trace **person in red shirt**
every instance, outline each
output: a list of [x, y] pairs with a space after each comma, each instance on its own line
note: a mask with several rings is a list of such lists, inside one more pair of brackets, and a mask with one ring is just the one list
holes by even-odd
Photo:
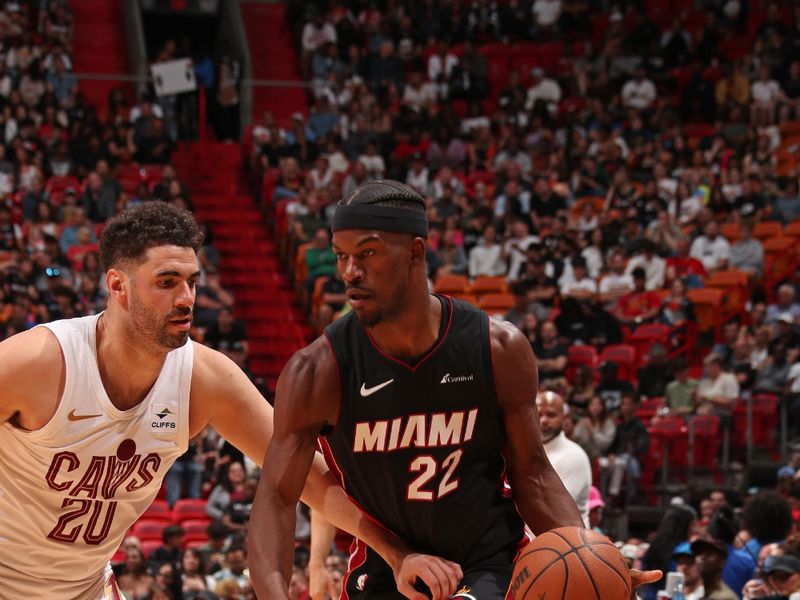
[[704, 265], [697, 259], [689, 255], [690, 245], [689, 238], [683, 237], [677, 241], [677, 255], [666, 259], [666, 280], [670, 282], [677, 278], [681, 279], [691, 288], [702, 286], [702, 279], [707, 274]]
[[625, 325], [634, 326], [651, 321], [659, 314], [661, 305], [660, 297], [656, 292], [645, 290], [646, 276], [644, 269], [637, 268], [632, 271], [634, 282], [634, 289], [620, 298], [612, 311], [618, 320]]

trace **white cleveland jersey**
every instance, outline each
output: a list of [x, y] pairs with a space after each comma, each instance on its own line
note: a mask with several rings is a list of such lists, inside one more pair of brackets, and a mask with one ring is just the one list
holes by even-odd
[[0, 425], [0, 599], [44, 598], [51, 600], [95, 600], [106, 597], [107, 564], [128, 530], [153, 500], [169, 467], [189, 446], [189, 398], [193, 358], [193, 342], [169, 353], [158, 379], [142, 403], [127, 411], [118, 410], [110, 400], [101, 381], [96, 354], [96, 316], [47, 323], [60, 343], [66, 366], [65, 389], [53, 418], [39, 430], [27, 432], [7, 423]]

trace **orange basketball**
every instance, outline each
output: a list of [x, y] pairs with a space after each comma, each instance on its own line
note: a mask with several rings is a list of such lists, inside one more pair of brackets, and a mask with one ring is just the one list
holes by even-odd
[[629, 600], [631, 596], [631, 582], [627, 563], [613, 543], [606, 537], [586, 529], [574, 527], [563, 527], [544, 533], [525, 548], [516, 562], [512, 578], [511, 593], [512, 600]]

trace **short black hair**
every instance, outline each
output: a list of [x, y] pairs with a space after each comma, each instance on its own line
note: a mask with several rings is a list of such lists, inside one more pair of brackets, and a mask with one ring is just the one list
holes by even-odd
[[183, 528], [179, 525], [168, 525], [162, 532], [162, 539], [165, 544], [170, 538], [178, 536], [183, 536], [185, 532]]
[[206, 529], [206, 532], [209, 538], [218, 540], [227, 538], [230, 532], [229, 528], [223, 523], [221, 521], [215, 520], [210, 523]]
[[742, 513], [742, 526], [749, 531], [751, 535], [763, 544], [783, 540], [790, 532], [793, 522], [791, 508], [787, 500], [772, 491], [765, 491], [754, 496], [745, 503]]
[[150, 201], [125, 209], [109, 221], [103, 231], [100, 242], [100, 260], [103, 270], [108, 270], [128, 261], [142, 261], [146, 251], [153, 247], [167, 245], [192, 248], [197, 253], [203, 241], [203, 235], [193, 215], [187, 210], [159, 201]]
[[398, 181], [388, 180], [374, 180], [366, 183], [358, 187], [337, 203], [339, 206], [368, 205], [402, 208], [426, 212], [425, 200], [418, 192], [411, 187]]

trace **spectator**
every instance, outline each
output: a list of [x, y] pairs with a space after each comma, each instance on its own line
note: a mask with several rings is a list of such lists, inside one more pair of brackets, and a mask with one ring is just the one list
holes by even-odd
[[625, 272], [625, 258], [621, 251], [617, 250], [610, 255], [609, 260], [609, 273], [602, 278], [599, 285], [599, 297], [601, 302], [608, 306], [612, 306], [621, 298], [634, 290], [634, 281], [632, 275]]
[[706, 275], [706, 269], [703, 262], [690, 254], [690, 241], [685, 237], [678, 240], [677, 244], [676, 255], [667, 259], [667, 268], [665, 277], [667, 281], [672, 281], [677, 278], [683, 279], [687, 286], [691, 288], [701, 287], [703, 283], [703, 279]]
[[222, 518], [222, 522], [234, 533], [238, 532], [246, 536], [247, 527], [256, 490], [257, 480], [253, 479], [247, 479], [238, 489], [236, 488], [231, 491], [229, 503]]
[[186, 548], [183, 552], [180, 565], [181, 585], [181, 590], [184, 598], [199, 598], [201, 593], [209, 591], [214, 587], [214, 581], [212, 576], [206, 574], [204, 559], [202, 552], [194, 548]]
[[787, 597], [795, 596], [800, 589], [800, 558], [795, 554], [786, 553], [784, 556], [769, 556], [765, 558], [761, 571], [764, 579], [771, 589]]
[[792, 119], [800, 119], [800, 61], [795, 60], [790, 63], [788, 74], [781, 83], [778, 98], [780, 103], [779, 116], [779, 121], [782, 123], [787, 120]]
[[662, 344], [655, 343], [650, 346], [648, 354], [648, 361], [643, 367], [638, 370], [638, 376], [639, 386], [638, 393], [640, 397], [649, 398], [660, 398], [664, 397], [666, 388], [672, 378], [671, 367], [667, 355], [666, 349]]
[[224, 549], [229, 545], [230, 537], [230, 532], [228, 528], [218, 520], [210, 522], [206, 530], [208, 538], [208, 543], [199, 548], [206, 569], [206, 573], [211, 574], [221, 569], [224, 559]]
[[179, 525], [169, 525], [163, 530], [162, 535], [163, 545], [152, 552], [148, 558], [152, 566], [158, 571], [161, 565], [167, 564], [171, 565], [180, 563], [181, 555], [181, 547], [183, 543], [184, 529]]
[[635, 69], [634, 74], [634, 78], [628, 81], [622, 88], [622, 97], [623, 105], [627, 108], [632, 108], [638, 111], [643, 111], [649, 109], [653, 104], [657, 97], [657, 91], [654, 83], [646, 77], [646, 71], [644, 65], [638, 65]]
[[685, 359], [679, 358], [674, 361], [673, 371], [675, 378], [666, 385], [665, 394], [666, 405], [672, 413], [682, 416], [688, 415], [694, 413], [694, 398], [698, 385], [698, 381], [689, 377], [688, 367]]
[[469, 258], [469, 277], [474, 278], [481, 276], [495, 276], [502, 275], [507, 271], [502, 249], [496, 238], [496, 231], [493, 226], [489, 226], [484, 230], [484, 234], [479, 244], [470, 251]]
[[729, 419], [739, 394], [739, 385], [736, 377], [732, 374], [724, 371], [721, 357], [712, 352], [706, 356], [703, 361], [706, 371], [706, 375], [699, 383], [696, 395], [696, 410], [698, 414], [712, 414]]
[[730, 255], [730, 246], [725, 238], [719, 235], [719, 226], [715, 221], [711, 220], [706, 224], [703, 235], [697, 237], [691, 245], [690, 255], [701, 262], [705, 270], [710, 273], [716, 271], [721, 270], [726, 268]]
[[563, 298], [572, 297], [580, 299], [584, 299], [592, 297], [596, 294], [597, 288], [595, 281], [588, 276], [586, 262], [582, 256], [576, 256], [571, 259], [571, 273], [565, 273], [561, 280], [560, 294]]
[[660, 289], [664, 286], [666, 266], [665, 260], [656, 254], [656, 248], [654, 243], [648, 239], [642, 239], [640, 245], [640, 253], [636, 254], [629, 260], [625, 270], [626, 274], [632, 275], [635, 269], [640, 268], [645, 271], [646, 281], [645, 286], [647, 290], [655, 290]]
[[741, 69], [741, 65], [738, 61], [733, 64], [725, 62], [722, 67], [723, 77], [717, 81], [715, 89], [715, 97], [717, 104], [719, 113], [733, 105], [745, 106], [750, 100], [750, 85], [748, 79]]
[[229, 579], [235, 581], [240, 588], [249, 585], [249, 576], [246, 571], [247, 567], [247, 547], [243, 544], [231, 544], [225, 551], [225, 567], [212, 575], [218, 589], [220, 583]]
[[621, 297], [612, 312], [621, 323], [634, 327], [640, 324], [654, 320], [661, 310], [661, 300], [656, 292], [645, 290], [646, 276], [644, 269], [638, 267], [632, 271], [634, 289]]
[[337, 314], [341, 312], [345, 306], [347, 299], [345, 292], [345, 285], [338, 269], [335, 269], [332, 277], [326, 280], [322, 288], [321, 303], [318, 309], [317, 322], [316, 326], [318, 331], [322, 331], [329, 324], [333, 321]]
[[649, 435], [645, 425], [636, 415], [636, 403], [632, 393], [627, 392], [622, 395], [622, 399], [619, 409], [620, 418], [614, 438], [608, 450], [607, 463], [609, 470], [607, 493], [612, 496], [620, 496], [623, 480], [627, 475], [627, 497], [630, 501], [636, 494], [636, 483], [641, 473], [641, 463], [649, 447]]
[[202, 470], [198, 460], [200, 450], [197, 445], [203, 440], [195, 437], [190, 443], [186, 451], [172, 465], [166, 475], [167, 499], [168, 504], [171, 508], [179, 498], [201, 498]]
[[316, 280], [321, 277], [331, 277], [336, 270], [336, 257], [331, 247], [330, 235], [327, 227], [321, 227], [315, 232], [311, 247], [306, 250], [305, 257], [306, 267], [308, 271], [308, 277], [306, 283], [307, 287], [307, 291], [310, 297], [314, 289]]
[[541, 67], [534, 67], [531, 72], [531, 84], [527, 92], [525, 106], [526, 111], [535, 111], [540, 109], [536, 108], [541, 104], [551, 116], [555, 115], [562, 96], [561, 88], [556, 80], [546, 77], [544, 71]]
[[777, 302], [768, 306], [766, 315], [765, 322], [769, 324], [776, 324], [780, 319], [783, 314], [789, 314], [794, 322], [800, 317], [800, 304], [795, 302], [795, 290], [793, 286], [789, 284], [782, 284], [777, 291]]
[[533, 21], [538, 34], [553, 33], [557, 26], [562, 9], [562, 0], [534, 0], [532, 7]]
[[573, 439], [583, 447], [592, 460], [605, 455], [614, 438], [616, 431], [616, 425], [609, 415], [603, 398], [595, 394], [589, 401], [585, 416], [578, 421], [573, 434]]
[[[227, 472], [211, 492], [206, 505], [206, 512], [210, 518], [222, 521], [225, 514], [232, 501], [232, 496], [235, 494], [241, 496], [245, 496], [245, 491], [244, 487], [246, 480], [246, 475], [243, 465], [239, 462], [231, 462], [228, 467]], [[226, 529], [230, 529], [226, 524]]]
[[698, 569], [703, 583], [705, 598], [712, 598], [722, 600], [738, 600], [739, 596], [726, 585], [722, 578], [722, 573], [728, 554], [728, 548], [724, 543], [709, 539], [697, 539], [691, 545], [691, 551], [695, 555]]
[[588, 505], [592, 476], [590, 463], [586, 453], [578, 444], [566, 438], [562, 429], [562, 424], [569, 409], [560, 395], [550, 391], [538, 393], [536, 400], [540, 421], [540, 427], [545, 453], [581, 512], [585, 526], [589, 527], [589, 510]]
[[537, 358], [540, 381], [540, 386], [549, 380], [557, 379], [563, 377], [567, 362], [567, 348], [559, 341], [556, 326], [551, 322], [547, 321], [541, 324], [540, 331], [541, 340], [534, 345], [534, 352]]
[[243, 346], [245, 353], [249, 353], [249, 343], [247, 339], [245, 323], [240, 320], [235, 318], [230, 308], [224, 307], [220, 309], [216, 322], [209, 326], [203, 338], [204, 343], [214, 349], [219, 350], [224, 352], [229, 350], [236, 344], [240, 344]]
[[772, 492], [762, 492], [748, 499], [741, 512], [742, 528], [737, 537], [748, 540], [731, 553], [731, 558], [736, 558], [735, 563], [730, 560], [723, 574], [724, 583], [732, 589], [741, 590], [747, 581], [754, 576], [758, 557], [764, 545], [783, 541], [789, 533], [792, 527], [791, 509], [787, 500]]
[[751, 85], [751, 91], [753, 102], [751, 108], [751, 120], [754, 125], [758, 127], [764, 127], [772, 125], [774, 121], [776, 108], [780, 93], [780, 87], [777, 81], [772, 79], [769, 66], [764, 64], [759, 68], [758, 75], [758, 79]]
[[304, 68], [304, 74], [307, 78], [310, 72], [310, 67], [313, 55], [327, 43], [335, 46], [337, 42], [337, 35], [336, 30], [330, 22], [325, 21], [324, 16], [320, 12], [316, 12], [310, 21], [305, 24], [302, 31], [302, 61]]
[[508, 276], [509, 281], [515, 281], [519, 278], [522, 267], [526, 260], [527, 254], [527, 249], [531, 244], [538, 243], [539, 239], [537, 236], [531, 235], [529, 226], [525, 221], [519, 220], [515, 220], [511, 227], [511, 234], [504, 243], [503, 252], [509, 261]]
[[117, 582], [121, 591], [122, 591], [126, 598], [140, 598], [147, 597], [150, 587], [153, 582], [153, 577], [148, 573], [147, 566], [144, 555], [140, 547], [125, 547], [125, 563], [122, 571], [117, 577]]
[[748, 221], [742, 221], [740, 225], [741, 238], [730, 248], [730, 266], [735, 269], [747, 272], [750, 276], [758, 277], [762, 274], [764, 263], [764, 253], [762, 243], [753, 237], [753, 225]]
[[702, 581], [691, 546], [688, 542], [682, 542], [676, 546], [672, 556], [676, 571], [684, 575], [684, 593], [686, 600], [701, 600], [705, 597], [705, 593]]
[[[689, 541], [697, 516], [693, 509], [686, 506], [677, 505], [668, 507], [659, 525], [654, 537], [642, 559], [642, 569], [660, 569], [665, 575], [663, 579], [646, 588], [644, 596], [647, 599], [655, 598], [657, 589], [663, 588], [663, 583], [667, 572], [674, 571], [673, 564], [673, 554], [680, 544]], [[692, 551], [696, 557], [696, 552]]]
[[195, 324], [202, 327], [208, 327], [217, 321], [221, 310], [225, 308], [232, 311], [234, 303], [234, 296], [230, 291], [222, 287], [220, 280], [220, 275], [218, 271], [214, 269], [209, 269], [206, 273], [206, 280], [205, 285], [199, 285], [197, 289], [195, 311]]
[[681, 334], [685, 334], [685, 329], [688, 323], [693, 322], [695, 318], [693, 306], [686, 294], [686, 287], [681, 279], [677, 278], [671, 283], [669, 294], [662, 302], [659, 320], [673, 328], [673, 333]]
[[608, 411], [612, 414], [616, 414], [621, 405], [624, 395], [629, 394], [633, 394], [633, 388], [630, 382], [618, 378], [618, 367], [616, 363], [610, 362], [605, 362], [600, 365], [600, 372], [601, 376], [600, 381], [596, 389], [597, 394], [603, 399]]
[[[463, 246], [456, 243], [456, 233], [452, 230], [447, 230], [443, 233], [439, 249], [436, 252], [436, 259], [439, 275], [454, 274], [462, 275], [467, 274], [469, 265]], [[477, 247], [472, 249], [471, 256], [474, 251]]]

